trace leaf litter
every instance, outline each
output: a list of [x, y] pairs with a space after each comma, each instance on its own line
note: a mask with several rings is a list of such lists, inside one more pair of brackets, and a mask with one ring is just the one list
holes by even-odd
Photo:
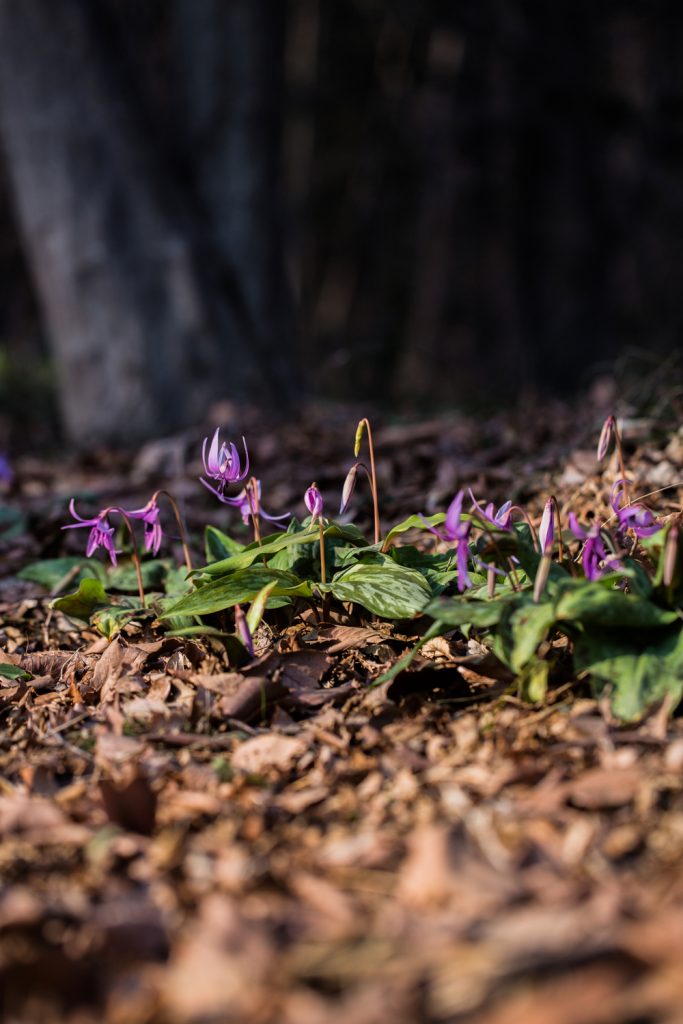
[[[236, 666], [220, 636], [162, 636], [150, 618], [134, 617], [109, 639], [50, 607], [50, 593], [70, 571], [69, 589], [85, 565], [77, 560], [46, 584], [16, 577], [26, 562], [64, 554], [59, 526], [68, 495], [87, 491], [104, 497], [162, 483], [152, 446], [138, 457], [130, 482], [121, 458], [107, 462], [17, 463], [17, 478], [5, 500], [27, 523], [24, 532], [0, 543], [0, 879], [0, 988], [7, 1021], [203, 1024], [207, 1021], [272, 1024], [465, 1022], [477, 1024], [625, 1024], [681, 1021], [683, 932], [683, 724], [666, 705], [625, 726], [574, 677], [551, 689], [543, 705], [521, 701], [512, 674], [477, 641], [454, 630], [425, 642], [405, 670], [372, 688], [425, 631], [419, 621], [394, 623], [337, 609], [326, 623], [281, 611], [257, 632], [255, 660]], [[503, 416], [484, 427], [462, 417], [376, 429], [379, 473], [387, 516], [409, 515], [427, 491], [429, 514], [465, 482], [501, 500], [512, 491], [540, 511], [551, 480], [561, 504], [594, 509], [601, 499], [586, 468], [591, 437], [578, 431], [572, 408], [556, 406], [519, 420]], [[314, 473], [323, 492], [344, 474], [347, 426], [329, 412], [262, 442], [259, 458], [269, 482], [269, 507], [294, 507]], [[680, 510], [683, 447], [680, 430], [632, 417], [630, 469], [639, 493], [667, 485], [653, 503], [662, 515]], [[194, 439], [174, 439], [174, 492], [184, 497], [191, 531], [207, 519], [191, 481], [198, 467], [188, 462]], [[215, 420], [234, 419], [235, 410], [221, 409]], [[591, 425], [601, 416], [586, 403]]]

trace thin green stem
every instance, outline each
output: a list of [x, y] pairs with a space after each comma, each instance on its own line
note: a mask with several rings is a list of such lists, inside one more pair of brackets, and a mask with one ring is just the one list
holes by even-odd
[[319, 517], [319, 537], [320, 557], [321, 581], [324, 585], [326, 582], [326, 565], [325, 558], [324, 535], [324, 525], [321, 517]]

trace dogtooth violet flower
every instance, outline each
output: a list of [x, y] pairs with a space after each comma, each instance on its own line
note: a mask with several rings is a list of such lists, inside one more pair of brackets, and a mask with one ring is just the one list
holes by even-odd
[[625, 495], [625, 482], [622, 478], [614, 483], [611, 495], [611, 506], [617, 516], [621, 531], [632, 530], [638, 539], [650, 536], [662, 529], [662, 525], [656, 522], [651, 511], [641, 504], [636, 503], [629, 505], [623, 503]]
[[261, 505], [261, 480], [255, 480], [256, 492], [256, 502], [254, 506], [254, 497], [246, 487], [235, 496], [231, 497], [227, 496], [212, 488], [203, 481], [210, 491], [224, 504], [238, 509], [245, 524], [249, 523], [254, 512], [261, 518], [273, 523], [279, 529], [285, 529], [280, 520], [290, 519], [290, 513], [279, 515], [271, 515], [265, 512]]
[[234, 443], [219, 442], [219, 428], [217, 428], [209, 446], [209, 440], [208, 436], [204, 439], [202, 449], [202, 459], [206, 476], [218, 483], [217, 489], [213, 487], [203, 478], [199, 479], [207, 488], [220, 497], [227, 485], [244, 481], [247, 477], [249, 472], [249, 458], [245, 438], [242, 438], [245, 456], [245, 464], [243, 469], [238, 451]]
[[431, 532], [444, 542], [456, 544], [457, 586], [460, 592], [473, 585], [468, 570], [469, 547], [468, 542], [472, 526], [471, 521], [462, 522], [461, 518], [464, 490], [460, 490], [449, 506], [442, 529], [430, 526], [425, 519], [421, 517]]
[[471, 489], [468, 489], [474, 508], [481, 519], [486, 521], [500, 530], [507, 531], [511, 528], [511, 519], [512, 501], [508, 499], [496, 512], [494, 502], [489, 502], [484, 509], [476, 499]]
[[554, 503], [552, 498], [548, 498], [545, 504], [539, 529], [539, 542], [542, 555], [549, 555], [552, 551], [555, 536], [554, 515]]
[[304, 497], [305, 504], [311, 516], [311, 526], [313, 526], [316, 520], [320, 520], [322, 515], [324, 505], [322, 496], [315, 482], [306, 490]]
[[581, 560], [586, 578], [590, 581], [596, 580], [606, 573], [620, 568], [620, 561], [608, 551], [602, 533], [601, 523], [595, 523], [587, 529], [581, 527], [574, 513], [569, 512], [569, 526], [576, 537], [584, 542], [584, 546]]
[[91, 528], [86, 547], [86, 556], [90, 557], [99, 546], [104, 547], [108, 553], [113, 565], [117, 565], [117, 554], [114, 544], [114, 527], [108, 522], [107, 515], [112, 509], [105, 509], [99, 512], [97, 516], [86, 520], [76, 513], [74, 499], [71, 499], [69, 506], [70, 513], [78, 522], [66, 525], [61, 529], [73, 529], [85, 527]]
[[132, 519], [142, 520], [144, 523], [144, 541], [146, 550], [156, 556], [160, 547], [163, 535], [163, 530], [159, 520], [160, 510], [155, 499], [151, 499], [144, 507], [132, 511], [124, 510], [126, 515]]

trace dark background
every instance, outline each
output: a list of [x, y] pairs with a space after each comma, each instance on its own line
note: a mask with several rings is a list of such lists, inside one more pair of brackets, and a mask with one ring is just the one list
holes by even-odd
[[0, 0], [0, 447], [17, 448], [37, 424], [56, 423], [73, 442], [132, 441], [178, 429], [200, 418], [212, 399], [226, 397], [294, 411], [305, 396], [358, 401], [414, 413], [460, 405], [474, 409], [579, 387], [634, 347], [664, 354], [680, 347], [683, 306], [683, 9], [678, 2], [470, 0], [41, 0]]

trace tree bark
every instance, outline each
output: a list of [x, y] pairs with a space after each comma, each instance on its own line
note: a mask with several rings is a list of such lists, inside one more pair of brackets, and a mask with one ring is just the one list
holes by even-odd
[[[240, 305], [235, 281], [230, 291], [215, 279], [192, 225], [192, 217], [154, 150], [120, 60], [106, 50], [111, 40], [97, 28], [98, 12], [82, 0], [0, 0], [0, 135], [20, 229], [56, 359], [63, 416], [69, 436], [82, 444], [112, 440], [129, 442], [171, 431], [201, 416], [208, 400], [219, 395], [268, 398], [262, 387], [265, 351], [254, 344], [254, 330]], [[241, 272], [253, 272], [246, 259]]]

